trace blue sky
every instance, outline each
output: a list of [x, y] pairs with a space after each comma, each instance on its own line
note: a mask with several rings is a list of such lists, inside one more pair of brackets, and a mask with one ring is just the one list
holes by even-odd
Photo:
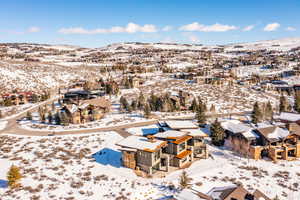
[[300, 0], [294, 0], [208, 0], [135, 0], [57, 0], [11, 0], [1, 1], [0, 12], [0, 42], [28, 42], [58, 44], [69, 44], [90, 47], [98, 47], [117, 42], [130, 42], [134, 41], [145, 42], [168, 42], [214, 44], [221, 44], [292, 37], [300, 37]]

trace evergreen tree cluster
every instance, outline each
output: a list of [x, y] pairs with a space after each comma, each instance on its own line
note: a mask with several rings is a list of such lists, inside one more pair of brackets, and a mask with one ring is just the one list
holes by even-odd
[[291, 111], [292, 108], [290, 104], [284, 95], [281, 95], [280, 100], [279, 106], [279, 110], [280, 114], [282, 112], [287, 112]]

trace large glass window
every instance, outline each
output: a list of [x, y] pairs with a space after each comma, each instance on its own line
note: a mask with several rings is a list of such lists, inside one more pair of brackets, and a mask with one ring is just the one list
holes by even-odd
[[183, 143], [179, 144], [179, 152], [183, 151], [184, 149], [185, 151], [186, 146], [184, 141]]

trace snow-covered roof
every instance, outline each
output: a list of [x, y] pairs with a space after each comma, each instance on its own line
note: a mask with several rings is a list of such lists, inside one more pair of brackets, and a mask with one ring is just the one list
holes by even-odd
[[300, 114], [295, 113], [281, 112], [280, 117], [279, 115], [279, 119], [289, 121], [295, 122], [299, 120], [300, 120]]
[[137, 149], [147, 151], [155, 151], [159, 146], [164, 144], [166, 142], [159, 140], [155, 140], [152, 142], [149, 141], [146, 137], [134, 136], [130, 136], [126, 138], [117, 143], [117, 145], [121, 146], [121, 147]]
[[174, 138], [181, 137], [187, 134], [185, 132], [170, 130], [164, 132], [160, 132], [156, 134], [155, 133], [155, 137], [160, 138]]
[[287, 130], [279, 127], [273, 126], [271, 127], [269, 127], [257, 129], [258, 132], [260, 133], [266, 138], [272, 141], [274, 140], [278, 140], [286, 137], [291, 133]]
[[233, 133], [240, 133], [249, 131], [251, 128], [252, 127], [246, 126], [246, 125], [239, 122], [240, 123], [235, 123], [231, 121], [225, 121], [227, 122], [222, 122], [221, 124], [222, 128], [227, 130]]
[[276, 127], [276, 128], [273, 132], [268, 135], [268, 138], [273, 138], [271, 139], [276, 138], [274, 139], [280, 138], [284, 138], [288, 136], [289, 135], [289, 131], [287, 130], [281, 129], [283, 128]]
[[224, 191], [229, 190], [233, 190], [238, 186], [232, 185], [231, 186], [219, 187], [212, 188], [207, 194], [214, 199], [221, 199], [221, 195], [222, 195]]
[[188, 189], [185, 189], [181, 191], [176, 197], [177, 200], [204, 200], [204, 199], [200, 197], [194, 192], [193, 191]]
[[166, 123], [170, 128], [175, 129], [194, 129], [199, 127], [196, 125], [191, 121], [187, 121], [171, 120], [173, 121], [169, 120], [171, 121], [166, 121]]
[[242, 133], [243, 136], [249, 139], [251, 139], [254, 138], [252, 139], [259, 138], [259, 136], [252, 130], [248, 130], [248, 131]]
[[206, 137], [209, 135], [207, 134], [201, 129], [184, 129], [185, 132], [188, 132], [188, 135], [195, 137], [196, 136]]

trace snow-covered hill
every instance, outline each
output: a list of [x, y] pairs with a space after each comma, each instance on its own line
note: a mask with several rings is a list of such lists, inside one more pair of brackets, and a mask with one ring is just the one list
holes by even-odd
[[263, 49], [281, 51], [288, 51], [292, 49], [300, 46], [300, 37], [296, 38], [287, 38], [272, 40], [261, 41], [246, 43], [241, 43], [222, 45], [210, 45], [194, 44], [160, 43], [138, 43], [140, 42], [132, 43], [117, 43], [109, 45], [105, 47], [99, 48], [99, 50], [106, 51], [115, 52], [133, 49], [138, 49], [147, 48], [151, 49], [174, 50], [212, 50], [218, 48], [224, 48], [225, 52], [228, 51], [236, 51], [261, 50]]
[[288, 38], [272, 40], [261, 41], [248, 43], [243, 43], [226, 45], [225, 47], [225, 51], [231, 51], [242, 50], [240, 51], [249, 50], [263, 50], [263, 49], [279, 51], [288, 51], [294, 48], [300, 47], [300, 37], [296, 37], [298, 38]]

